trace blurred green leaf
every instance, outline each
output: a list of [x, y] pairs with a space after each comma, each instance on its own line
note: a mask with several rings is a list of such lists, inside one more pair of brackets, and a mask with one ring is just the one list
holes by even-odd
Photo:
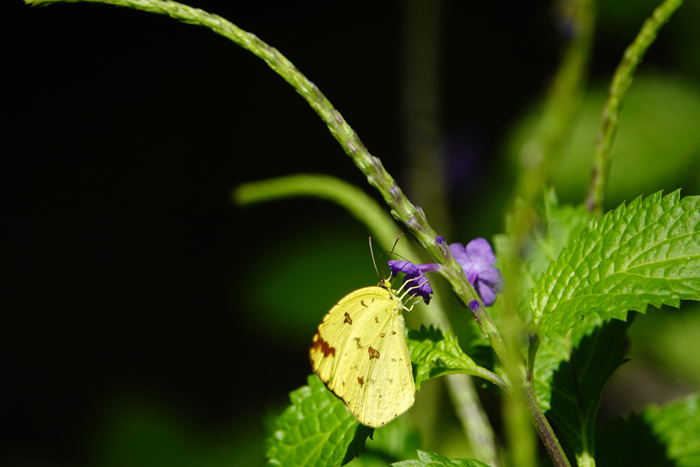
[[601, 430], [597, 437], [599, 448], [597, 462], [599, 467], [614, 467], [625, 465], [664, 467], [700, 467], [700, 398], [696, 395], [672, 402], [664, 406], [651, 406], [640, 415], [618, 420]]
[[438, 454], [425, 452], [418, 450], [419, 460], [408, 460], [391, 464], [395, 467], [489, 467], [488, 465], [473, 459], [449, 459]]
[[[700, 87], [695, 83], [673, 77], [638, 74], [629, 89], [621, 117], [613, 151], [613, 160], [607, 188], [606, 201], [609, 206], [617, 205], [641, 193], [651, 193], [662, 189], [670, 191], [679, 187], [700, 190], [700, 134], [697, 130], [697, 123], [700, 119]], [[561, 199], [569, 201], [583, 200], [589, 184], [595, 138], [600, 125], [600, 114], [607, 95], [607, 82], [602, 86], [592, 86], [588, 91], [575, 127], [568, 142], [562, 149], [552, 170], [551, 178]], [[533, 130], [541, 110], [535, 110], [525, 117], [514, 132], [508, 144], [508, 151], [512, 158], [517, 158], [521, 147]], [[694, 178], [692, 186], [686, 186], [690, 177]]]
[[419, 434], [412, 425], [410, 417], [402, 416], [374, 432], [371, 439], [365, 446], [365, 452], [348, 464], [348, 467], [386, 467], [389, 463], [404, 459], [412, 456], [418, 448], [420, 444]]
[[[531, 322], [531, 314], [530, 303], [532, 299], [532, 294], [541, 276], [547, 269], [552, 262], [556, 261], [561, 251], [573, 238], [577, 237], [592, 218], [584, 206], [560, 205], [554, 189], [551, 188], [545, 192], [537, 209], [537, 219], [534, 226], [534, 236], [524, 243], [520, 256], [521, 262], [520, 281], [516, 285], [516, 304], [518, 312], [525, 322]], [[508, 235], [503, 234], [493, 237], [498, 258], [509, 257], [512, 246]], [[504, 299], [496, 302], [494, 315], [499, 317], [502, 313], [498, 310], [505, 304]]]
[[666, 444], [668, 457], [677, 461], [677, 465], [684, 467], [695, 467], [700, 466], [700, 402], [697, 394], [682, 400], [673, 402], [662, 407], [653, 406], [644, 411], [643, 418], [653, 428], [653, 432]]
[[148, 467], [165, 465], [175, 467], [182, 466], [223, 467], [233, 465], [263, 465], [261, 457], [264, 448], [262, 440], [264, 433], [253, 414], [245, 421], [228, 430], [215, 432], [205, 429], [183, 413], [157, 400], [143, 397], [118, 397], [109, 403], [93, 432], [93, 443], [90, 459], [86, 465], [93, 467]]

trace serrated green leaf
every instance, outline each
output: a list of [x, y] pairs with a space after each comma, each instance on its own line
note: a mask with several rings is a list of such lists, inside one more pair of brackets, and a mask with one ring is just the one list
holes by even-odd
[[557, 335], [542, 342], [538, 350], [534, 374], [534, 388], [539, 403], [552, 423], [560, 432], [572, 448], [578, 460], [594, 455], [595, 425], [596, 416], [603, 390], [611, 375], [624, 361], [626, 333], [630, 323], [617, 320], [613, 320], [602, 323], [589, 322], [587, 329], [577, 328], [567, 337]]
[[269, 466], [339, 466], [351, 461], [363, 447], [367, 437], [372, 433], [372, 429], [360, 424], [354, 416], [348, 411], [343, 402], [330, 392], [316, 375], [309, 375], [308, 386], [304, 386], [290, 393], [291, 404], [276, 421], [275, 431], [268, 441], [267, 457]]
[[651, 406], [640, 415], [635, 415], [626, 419], [617, 420], [599, 432], [596, 439], [600, 447], [597, 463], [598, 467], [608, 467], [624, 465], [632, 465], [662, 467], [700, 467], [700, 397], [696, 394], [689, 397], [672, 402], [664, 406]]
[[462, 350], [456, 338], [448, 331], [443, 331], [439, 328], [421, 326], [420, 330], [410, 330], [408, 334], [408, 345], [415, 376], [416, 390], [419, 390], [422, 383], [432, 378], [449, 374], [469, 374], [482, 377], [484, 369], [480, 367], [468, 356]]
[[570, 243], [540, 279], [532, 301], [533, 317], [545, 335], [565, 334], [577, 324], [597, 315], [603, 320], [614, 318], [624, 320], [629, 309], [645, 313], [648, 303], [660, 308], [663, 304], [678, 307], [682, 299], [700, 300], [700, 196], [691, 196], [680, 199], [680, 192], [676, 191], [664, 197], [659, 192], [644, 199], [637, 198], [627, 206], [623, 204], [597, 222], [592, 222], [579, 237]]
[[488, 465], [473, 459], [448, 459], [448, 458], [438, 454], [425, 452], [418, 450], [419, 460], [408, 460], [391, 464], [393, 467], [489, 467]]

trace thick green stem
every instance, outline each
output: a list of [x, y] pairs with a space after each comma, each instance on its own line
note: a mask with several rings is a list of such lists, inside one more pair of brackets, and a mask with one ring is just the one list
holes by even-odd
[[553, 462], [555, 467], [570, 467], [570, 464], [560, 444], [542, 410], [537, 401], [532, 382], [531, 374], [528, 374], [527, 381], [523, 388], [523, 392], [530, 415], [540, 438], [543, 442]]

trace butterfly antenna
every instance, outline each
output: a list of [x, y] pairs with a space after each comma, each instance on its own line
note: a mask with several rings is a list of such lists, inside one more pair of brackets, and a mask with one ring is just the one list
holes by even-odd
[[[378, 279], [382, 280], [383, 278], [384, 277], [380, 278], [378, 270], [373, 252], [372, 241], [371, 235], [369, 238], [369, 245], [373, 262]], [[382, 277], [384, 273], [384, 269], [382, 275]]]
[[390, 259], [393, 254], [397, 244], [400, 239], [400, 238], [405, 234], [401, 233], [396, 240], [389, 255]]
[[[389, 259], [394, 254], [394, 250], [396, 247], [400, 238], [405, 234], [401, 233], [396, 240], [390, 252], [389, 253]], [[383, 261], [381, 261], [381, 257], [385, 251], [380, 254], [380, 261], [382, 265], [382, 275], [384, 278], [385, 274], [384, 265]], [[397, 254], [399, 256], [403, 258], [402, 256]], [[376, 269], [376, 264], [375, 267]]]

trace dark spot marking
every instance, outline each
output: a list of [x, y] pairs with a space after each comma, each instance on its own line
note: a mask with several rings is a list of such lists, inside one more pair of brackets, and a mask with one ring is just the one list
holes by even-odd
[[371, 347], [373, 346], [369, 346], [368, 352], [369, 354], [369, 358], [370, 360], [374, 358], [377, 359], [381, 356], [380, 355], [379, 351], [376, 350]]
[[385, 333], [381, 333], [380, 336], [382, 338], [386, 337], [385, 336]]
[[363, 377], [358, 377], [358, 383], [359, 383], [361, 387], [362, 386], [364, 385], [364, 381]]
[[344, 323], [346, 323], [352, 325], [353, 323], [353, 322], [348, 312], [345, 312], [345, 318]]
[[360, 340], [362, 340], [358, 337], [354, 338], [355, 342], [356, 340], [357, 347], [359, 350], [362, 346]]
[[314, 336], [311, 351], [319, 350], [323, 352], [323, 356], [326, 357], [331, 356], [329, 355], [335, 356], [336, 352], [335, 348], [330, 346], [330, 344], [322, 338], [318, 332]]
[[361, 304], [366, 307], [367, 307], [369, 306], [365, 304], [364, 300], [361, 300]]
[[392, 331], [392, 335], [395, 335], [396, 333], [396, 331]]
[[379, 323], [379, 321], [378, 317], [375, 317], [375, 322], [378, 323]]

